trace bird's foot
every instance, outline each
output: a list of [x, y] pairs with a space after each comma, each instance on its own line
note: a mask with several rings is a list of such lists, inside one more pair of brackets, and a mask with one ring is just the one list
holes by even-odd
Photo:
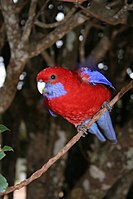
[[85, 137], [88, 133], [87, 132], [87, 127], [83, 124], [81, 124], [77, 126], [77, 129], [78, 133], [79, 133], [83, 136], [81, 137]]
[[110, 106], [109, 102], [105, 101], [102, 105], [102, 108], [107, 108], [107, 109], [110, 113], [112, 111], [112, 107]]

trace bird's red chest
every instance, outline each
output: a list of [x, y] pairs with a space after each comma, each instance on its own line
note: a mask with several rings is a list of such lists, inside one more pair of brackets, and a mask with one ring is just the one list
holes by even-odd
[[91, 118], [101, 107], [104, 101], [106, 101], [110, 99], [110, 93], [104, 86], [100, 85], [91, 85], [84, 83], [81, 84], [75, 88], [73, 87], [70, 89], [68, 91], [66, 95], [57, 98], [51, 99], [46, 99], [46, 102], [50, 109], [56, 113], [62, 116], [70, 122], [74, 124], [79, 124], [87, 119]]

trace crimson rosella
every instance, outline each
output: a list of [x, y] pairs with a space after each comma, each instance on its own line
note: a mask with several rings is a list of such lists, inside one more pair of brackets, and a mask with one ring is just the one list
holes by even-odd
[[[113, 87], [111, 83], [99, 72], [95, 70], [92, 70], [87, 67], [82, 67], [74, 71], [71, 71], [65, 68], [58, 66], [54, 66], [52, 67], [48, 67], [38, 73], [37, 78], [37, 86], [40, 93], [43, 94], [45, 103], [48, 107], [52, 115], [56, 113], [62, 116], [76, 127], [80, 125], [84, 125], [93, 117], [95, 113], [99, 111], [105, 101], [107, 102], [111, 97], [110, 91], [107, 87]], [[113, 142], [113, 143], [117, 143], [117, 139], [113, 128], [112, 123], [108, 110], [102, 114], [98, 121], [91, 125], [91, 127], [87, 130], [91, 133], [96, 135], [98, 139], [104, 142], [107, 139]]]

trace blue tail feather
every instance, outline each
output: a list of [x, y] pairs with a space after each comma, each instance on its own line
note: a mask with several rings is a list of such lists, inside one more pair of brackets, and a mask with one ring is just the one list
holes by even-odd
[[[107, 140], [106, 139], [103, 134], [102, 134], [98, 128], [97, 124], [95, 123], [94, 123], [89, 127], [88, 131], [92, 134], [95, 134], [98, 139], [103, 142]], [[91, 119], [88, 119], [88, 120], [84, 122], [84, 124], [88, 123]]]
[[106, 139], [101, 132], [100, 132], [96, 123], [93, 123], [90, 127], [88, 131], [93, 134], [95, 134], [98, 139], [103, 142], [107, 140]]
[[109, 112], [107, 110], [106, 113], [105, 111], [99, 119], [98, 119], [97, 123], [101, 129], [102, 129], [105, 136], [105, 137], [114, 143], [117, 143], [117, 139], [116, 136], [112, 123]]
[[[92, 134], [96, 135], [96, 136], [99, 140], [103, 142], [106, 141], [106, 138], [112, 142], [115, 143], [117, 143], [117, 139], [116, 136], [112, 123], [109, 112], [107, 111], [105, 112], [104, 112], [98, 120], [98, 121], [94, 123], [89, 127], [88, 131]], [[91, 119], [89, 119], [85, 121], [84, 124], [88, 123]], [[103, 133], [100, 132], [100, 130], [101, 129]], [[98, 128], [100, 127], [100, 129]]]

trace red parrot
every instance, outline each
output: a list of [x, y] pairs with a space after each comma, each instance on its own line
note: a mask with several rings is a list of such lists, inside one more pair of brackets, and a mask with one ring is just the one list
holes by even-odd
[[[54, 66], [52, 67], [48, 67], [38, 73], [37, 78], [37, 86], [40, 93], [43, 94], [45, 103], [48, 107], [51, 113], [56, 113], [62, 116], [76, 127], [79, 125], [83, 125], [91, 119], [94, 115], [102, 107], [103, 103], [109, 101], [111, 97], [110, 90], [106, 87], [113, 87], [112, 85], [100, 72], [92, 70], [87, 67], [82, 67], [77, 70], [71, 71], [65, 68], [58, 66]], [[91, 125], [91, 127], [87, 130], [91, 133], [96, 135], [100, 141], [106, 141], [106, 138], [115, 143], [117, 142], [116, 136], [113, 128], [110, 116], [107, 110], [99, 119], [98, 121]], [[102, 134], [99, 129], [103, 130]]]

